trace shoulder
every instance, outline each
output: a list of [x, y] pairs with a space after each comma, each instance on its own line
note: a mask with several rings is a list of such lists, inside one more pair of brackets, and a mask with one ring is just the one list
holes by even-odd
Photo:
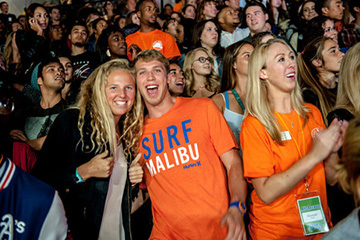
[[314, 105], [311, 103], [304, 103], [304, 106], [309, 110], [310, 114], [314, 116], [315, 117], [319, 117], [319, 116], [321, 117], [322, 115], [318, 107]]
[[328, 240], [337, 239], [359, 239], [360, 235], [359, 220], [359, 208], [356, 208], [350, 215], [336, 225], [330, 232], [325, 235], [324, 235], [322, 239]]
[[190, 110], [195, 111], [198, 113], [212, 111], [215, 109], [217, 110], [215, 111], [219, 111], [218, 107], [217, 107], [212, 99], [206, 98], [192, 98], [182, 97], [178, 97], [180, 101], [179, 102], [179, 107], [182, 109], [187, 108]]
[[142, 33], [138, 30], [139, 31], [133, 32], [135, 33], [129, 34], [127, 37], [126, 35], [126, 40], [135, 38], [136, 37]]
[[252, 127], [260, 128], [264, 128], [260, 121], [255, 117], [251, 115], [248, 114], [244, 119], [242, 124], [242, 128], [253, 126]]
[[23, 193], [29, 201], [34, 202], [35, 202], [34, 199], [36, 199], [36, 202], [47, 202], [52, 201], [53, 198], [56, 190], [46, 183], [25, 172], [18, 168], [16, 169], [18, 173], [18, 174], [17, 177], [17, 185], [22, 187], [20, 188], [22, 188], [24, 192]]
[[221, 112], [223, 112], [223, 111], [225, 107], [225, 101], [223, 93], [218, 93], [220, 94], [217, 94], [213, 97], [211, 98], [214, 102]]

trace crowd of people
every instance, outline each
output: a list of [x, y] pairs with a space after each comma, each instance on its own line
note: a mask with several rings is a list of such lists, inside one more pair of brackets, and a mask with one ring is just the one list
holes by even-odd
[[360, 176], [359, 172], [360, 138], [360, 0], [166, 0], [119, 0], [115, 1], [45, 0], [25, 6], [24, 15], [14, 16], [7, 2], [0, 2], [0, 239], [291, 239], [358, 239], [360, 235]]

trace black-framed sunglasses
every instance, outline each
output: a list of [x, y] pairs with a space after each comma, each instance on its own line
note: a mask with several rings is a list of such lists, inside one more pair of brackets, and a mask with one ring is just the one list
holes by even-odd
[[193, 60], [195, 61], [199, 61], [201, 63], [205, 63], [207, 60], [209, 63], [213, 63], [211, 62], [213, 61], [211, 57], [206, 57], [208, 58], [202, 57], [198, 57], [200, 58]]

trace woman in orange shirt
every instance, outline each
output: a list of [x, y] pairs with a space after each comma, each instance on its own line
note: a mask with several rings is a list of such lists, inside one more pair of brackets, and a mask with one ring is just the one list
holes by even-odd
[[[245, 105], [247, 115], [243, 122], [241, 132], [240, 141], [243, 152], [244, 174], [248, 181], [253, 184], [254, 190], [251, 194], [250, 219], [249, 231], [252, 239], [286, 239], [303, 238], [316, 239], [320, 238], [322, 234], [316, 234], [305, 237], [305, 234], [327, 231], [331, 227], [330, 212], [327, 205], [325, 179], [325, 169], [327, 182], [333, 185], [336, 181], [334, 174], [331, 170], [337, 159], [337, 152], [342, 142], [342, 134], [345, 130], [347, 125], [335, 120], [327, 130], [322, 130], [324, 126], [321, 114], [317, 108], [310, 104], [304, 104], [296, 77], [297, 73], [296, 58], [290, 47], [283, 41], [278, 39], [274, 39], [256, 47], [249, 60], [248, 81]], [[319, 211], [309, 211], [321, 219], [321, 224], [308, 224], [309, 218], [304, 218], [310, 214], [298, 210], [299, 199], [304, 198], [308, 199], [315, 196], [319, 204], [311, 205], [307, 210], [317, 208]], [[312, 228], [305, 233], [305, 226]], [[300, 215], [304, 219], [302, 224]]]

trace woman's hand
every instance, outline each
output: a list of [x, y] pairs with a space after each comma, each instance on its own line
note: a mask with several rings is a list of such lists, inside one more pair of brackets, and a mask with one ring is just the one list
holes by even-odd
[[106, 178], [110, 176], [112, 172], [114, 165], [114, 157], [107, 157], [108, 155], [108, 150], [107, 150], [102, 153], [97, 155], [94, 157], [88, 162], [78, 167], [78, 172], [82, 179], [86, 180], [92, 177], [101, 178]]
[[341, 146], [343, 141], [342, 140], [342, 132], [346, 130], [346, 126], [342, 127], [343, 124], [336, 119], [334, 119], [330, 125], [328, 129], [324, 130], [323, 129], [318, 132], [315, 137], [313, 141], [312, 148], [310, 152], [313, 156], [314, 155], [319, 162], [322, 161], [328, 157], [331, 153], [336, 152]]
[[132, 162], [129, 169], [129, 176], [130, 182], [134, 185], [141, 182], [143, 177], [143, 173], [144, 173], [140, 164], [139, 165], [139, 161], [141, 158], [141, 153], [139, 153], [136, 158]]
[[44, 36], [44, 32], [43, 30], [38, 23], [38, 21], [34, 18], [30, 18], [29, 21], [30, 28], [36, 32], [38, 34], [36, 35], [43, 36]]

